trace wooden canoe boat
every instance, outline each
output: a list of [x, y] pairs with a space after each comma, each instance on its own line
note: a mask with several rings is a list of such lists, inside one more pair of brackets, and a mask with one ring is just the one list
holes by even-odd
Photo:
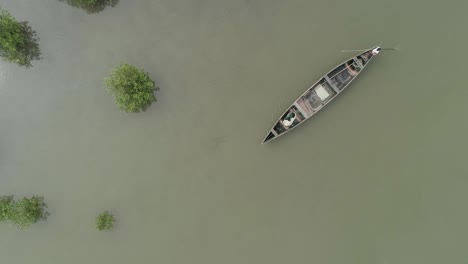
[[326, 105], [340, 94], [362, 71], [366, 67], [373, 57], [381, 51], [381, 47], [374, 47], [355, 56], [340, 64], [322, 77], [305, 91], [280, 117], [266, 135], [262, 142], [264, 144], [290, 131], [311, 117], [319, 111]]

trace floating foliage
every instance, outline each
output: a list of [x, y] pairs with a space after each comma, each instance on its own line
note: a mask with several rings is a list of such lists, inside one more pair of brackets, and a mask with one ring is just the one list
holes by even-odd
[[141, 69], [140, 69], [128, 64], [121, 64], [121, 65], [112, 70], [108, 78], [106, 78], [105, 83], [110, 94], [112, 94], [117, 105], [120, 109], [126, 112], [138, 112], [143, 111], [155, 101], [156, 101], [156, 97], [154, 96], [154, 92], [157, 88], [154, 81], [150, 79], [149, 75]]
[[80, 8], [84, 9], [87, 13], [95, 13], [103, 11], [107, 6], [111, 6], [112, 7], [116, 5], [119, 1], [120, 0], [58, 0], [64, 2], [65, 2], [74, 7]]
[[113, 215], [108, 211], [104, 211], [103, 213], [99, 214], [96, 218], [96, 228], [99, 230], [108, 230], [112, 229], [115, 219]]
[[31, 66], [31, 61], [40, 59], [40, 52], [38, 44], [38, 38], [35, 31], [29, 26], [27, 21], [20, 22], [10, 15], [10, 13], [0, 8], [0, 56], [6, 61], [15, 63], [21, 66], [30, 67]]

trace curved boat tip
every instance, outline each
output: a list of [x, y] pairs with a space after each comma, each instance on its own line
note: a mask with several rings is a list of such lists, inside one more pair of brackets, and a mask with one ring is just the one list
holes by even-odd
[[272, 140], [273, 139], [277, 137], [271, 130], [269, 132], [262, 141], [261, 144], [265, 144]]
[[376, 55], [380, 53], [382, 50], [383, 49], [379, 46], [376, 47], [371, 50], [372, 54], [372, 55]]

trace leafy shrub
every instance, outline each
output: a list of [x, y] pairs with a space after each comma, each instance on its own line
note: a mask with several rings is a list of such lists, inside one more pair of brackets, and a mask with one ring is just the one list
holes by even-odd
[[40, 51], [37, 43], [38, 39], [34, 30], [32, 30], [27, 21], [20, 22], [10, 15], [10, 13], [0, 8], [0, 57], [9, 62], [17, 63], [19, 66], [31, 67], [31, 61], [40, 59]]
[[154, 92], [157, 88], [154, 81], [150, 79], [149, 75], [142, 70], [127, 64], [122, 64], [111, 71], [109, 76], [105, 81], [108, 92], [114, 96], [114, 100], [119, 108], [120, 109], [126, 112], [138, 112], [143, 111], [156, 100]]
[[25, 228], [41, 220], [45, 220], [48, 214], [44, 210], [46, 207], [46, 205], [41, 197], [34, 196], [30, 198], [23, 198], [15, 202], [12, 207], [10, 220], [16, 225], [20, 228]]
[[12, 206], [13, 206], [13, 196], [0, 196], [0, 221], [6, 221], [10, 219]]
[[113, 215], [108, 211], [104, 211], [103, 213], [99, 214], [96, 218], [96, 228], [99, 230], [108, 230], [112, 229], [115, 219]]
[[106, 6], [111, 6], [111, 7], [115, 6], [118, 2], [120, 0], [60, 0], [58, 1], [63, 1], [74, 7], [76, 7], [84, 9], [87, 13], [95, 13], [100, 12], [104, 10]]
[[30, 198], [23, 198], [19, 200], [15, 201], [12, 196], [2, 196], [0, 199], [0, 221], [8, 221], [12, 223], [21, 229], [28, 227], [32, 224], [46, 219], [48, 215], [45, 209], [47, 208], [42, 197], [34, 196]]

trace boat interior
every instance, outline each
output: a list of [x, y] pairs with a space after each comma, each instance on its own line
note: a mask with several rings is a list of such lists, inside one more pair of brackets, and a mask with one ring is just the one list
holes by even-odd
[[309, 117], [317, 111], [322, 107], [336, 95], [338, 94], [338, 91], [335, 91], [326, 79], [322, 79], [319, 83], [313, 86], [306, 91], [295, 103], [302, 112], [304, 116]]

